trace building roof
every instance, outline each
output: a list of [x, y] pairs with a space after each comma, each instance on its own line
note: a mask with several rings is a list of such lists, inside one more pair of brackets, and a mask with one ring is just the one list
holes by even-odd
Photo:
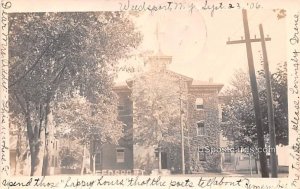
[[191, 86], [191, 88], [200, 88], [205, 89], [203, 88], [215, 89], [213, 90], [217, 89], [219, 93], [220, 91], [223, 87], [224, 85], [220, 83], [215, 83], [211, 81], [205, 81], [193, 80]]
[[[224, 85], [220, 83], [215, 83], [211, 81], [207, 81], [193, 80], [194, 79], [181, 74], [168, 70], [168, 73], [179, 76], [186, 80], [190, 82], [190, 86], [193, 88], [214, 88], [219, 90], [217, 91], [220, 91]], [[129, 79], [126, 81], [119, 82], [114, 85], [114, 90], [122, 90], [129, 91], [130, 89], [128, 85], [128, 82], [132, 81], [132, 79]]]
[[178, 73], [170, 70], [167, 70], [167, 74], [168, 73], [172, 75], [175, 75], [179, 77], [188, 81], [192, 81], [194, 79], [189, 77]]

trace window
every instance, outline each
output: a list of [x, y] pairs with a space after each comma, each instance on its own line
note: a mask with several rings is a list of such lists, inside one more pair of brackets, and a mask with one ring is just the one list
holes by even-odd
[[202, 110], [204, 108], [203, 103], [203, 98], [197, 98], [196, 101], [196, 109], [198, 110]]
[[206, 161], [206, 157], [205, 150], [204, 148], [198, 148], [198, 157], [199, 161]]
[[200, 136], [205, 134], [204, 125], [204, 121], [200, 121], [198, 122], [197, 123], [197, 135]]
[[125, 149], [121, 148], [117, 148], [119, 149], [116, 149], [116, 159], [117, 163], [123, 163], [125, 160]]
[[227, 163], [231, 163], [231, 153], [230, 152], [226, 152], [225, 154], [224, 152], [224, 162]]
[[228, 117], [225, 111], [224, 110], [223, 108], [222, 110], [222, 116], [221, 114], [222, 118], [221, 116], [221, 121], [224, 122], [228, 121]]
[[95, 156], [95, 164], [100, 164], [101, 162], [101, 154], [100, 153], [96, 153]]

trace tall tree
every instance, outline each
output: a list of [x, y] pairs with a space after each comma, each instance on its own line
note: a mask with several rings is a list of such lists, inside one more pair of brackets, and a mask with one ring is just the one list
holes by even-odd
[[180, 147], [180, 93], [181, 87], [179, 82], [179, 78], [173, 77], [168, 74], [166, 70], [161, 71], [150, 71], [133, 80], [132, 93], [132, 97], [134, 104], [133, 110], [134, 114], [134, 144], [145, 147], [150, 147], [155, 146], [158, 151], [158, 165], [159, 173], [161, 170], [161, 153], [163, 149], [172, 146], [169, 144], [174, 144]]
[[[59, 103], [56, 107], [55, 115], [56, 119], [56, 124], [61, 126], [59, 129], [63, 131], [67, 130], [71, 131], [67, 135], [71, 136], [70, 140], [77, 142], [83, 146], [82, 161], [82, 165], [81, 174], [83, 174], [85, 155], [86, 148], [91, 141], [97, 141], [100, 145], [106, 143], [118, 144], [118, 140], [123, 136], [123, 125], [117, 118], [118, 114], [117, 111], [116, 96], [112, 94], [110, 97], [100, 96], [96, 99], [94, 103], [89, 102], [86, 98], [78, 95], [76, 95], [71, 99]], [[95, 155], [97, 154], [92, 153], [93, 165], [95, 165]], [[95, 172], [95, 166], [93, 170]]]
[[[58, 97], [66, 95], [71, 95], [75, 91], [80, 91], [84, 94], [94, 92], [108, 93], [112, 89], [108, 87], [112, 82], [113, 71], [120, 59], [127, 57], [131, 49], [136, 47], [139, 43], [141, 38], [139, 33], [135, 31], [134, 25], [125, 13], [115, 12], [100, 12], [94, 13], [91, 12], [87, 13], [20, 13], [10, 14], [9, 21], [9, 54], [10, 58], [9, 67], [9, 73], [10, 112], [14, 114], [21, 114], [24, 116], [31, 156], [31, 175], [42, 175], [43, 155], [47, 133], [48, 117], [53, 104]], [[91, 83], [90, 79], [96, 72], [98, 77], [96, 83]], [[89, 91], [91, 85], [94, 85], [93, 89], [98, 88], [98, 91]]]
[[[233, 140], [236, 146], [248, 148], [257, 148], [257, 135], [255, 127], [255, 120], [249, 80], [248, 74], [241, 70], [238, 70], [234, 75], [231, 83], [231, 87], [227, 89], [224, 93], [228, 100], [223, 108], [224, 114], [224, 118], [227, 124], [223, 124], [223, 134], [230, 139]], [[276, 144], [287, 145], [288, 143], [288, 124], [287, 117], [288, 119], [287, 98], [287, 76], [286, 63], [278, 64], [277, 70], [271, 75], [271, 82], [273, 94], [273, 102], [275, 118], [276, 140]], [[264, 73], [261, 69], [258, 73], [258, 81], [260, 100], [260, 107], [262, 111], [264, 136], [268, 134], [268, 128], [266, 92], [265, 85]]]

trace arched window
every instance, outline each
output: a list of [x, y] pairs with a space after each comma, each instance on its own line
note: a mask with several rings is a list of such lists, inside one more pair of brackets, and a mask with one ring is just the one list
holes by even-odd
[[196, 101], [196, 109], [198, 110], [202, 110], [204, 108], [203, 103], [203, 98], [197, 98]]

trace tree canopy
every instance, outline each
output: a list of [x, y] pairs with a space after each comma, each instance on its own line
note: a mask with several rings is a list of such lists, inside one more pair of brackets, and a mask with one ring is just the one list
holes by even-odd
[[[57, 129], [61, 130], [62, 135], [64, 133], [71, 136], [74, 141], [78, 141], [82, 144], [87, 144], [93, 140], [98, 140], [102, 143], [112, 143], [117, 144], [119, 139], [123, 136], [123, 125], [117, 118], [118, 114], [117, 109], [117, 102], [116, 98], [98, 97], [97, 101], [94, 103], [89, 102], [86, 98], [79, 95], [77, 95], [67, 101], [60, 102], [57, 106], [54, 114], [56, 118], [56, 124], [61, 126]], [[64, 131], [68, 131], [67, 133]]]
[[135, 143], [150, 146], [154, 145], [159, 146], [165, 146], [162, 144], [173, 143], [179, 143], [180, 139], [180, 128], [179, 124], [180, 120], [180, 89], [178, 79], [170, 77], [167, 73], [157, 72], [149, 72], [134, 80], [133, 85], [133, 92], [132, 96], [134, 103], [134, 122], [136, 125], [135, 138], [134, 136]]
[[47, 136], [47, 129], [48, 117], [56, 101], [67, 100], [78, 93], [92, 103], [98, 102], [98, 97], [109, 98], [112, 93], [111, 89], [114, 75], [114, 70], [118, 65], [118, 61], [129, 56], [131, 50], [136, 47], [141, 41], [141, 34], [135, 30], [134, 25], [129, 17], [126, 13], [116, 12], [72, 12], [66, 13], [59, 12], [55, 13], [14, 13], [9, 15], [9, 74], [10, 112], [13, 114], [21, 114], [27, 129], [31, 156], [32, 175], [39, 175], [42, 153], [45, 146], [45, 139]]
[[[237, 70], [234, 75], [231, 83], [231, 87], [224, 92], [224, 96], [226, 96], [225, 104], [223, 107], [223, 113], [225, 124], [223, 124], [223, 135], [232, 140], [233, 140], [236, 146], [245, 147], [257, 147], [257, 135], [256, 130], [254, 109], [250, 84], [249, 78], [248, 74], [241, 70]], [[288, 143], [288, 123], [287, 94], [287, 74], [286, 63], [282, 63], [277, 66], [276, 71], [271, 76], [271, 82], [273, 97], [273, 103], [275, 118], [276, 140], [276, 144], [287, 145]], [[267, 108], [265, 80], [264, 75], [264, 71], [260, 70], [258, 73], [258, 84], [260, 100], [260, 107], [262, 111], [263, 125], [264, 135], [267, 136], [269, 131], [268, 127]]]

